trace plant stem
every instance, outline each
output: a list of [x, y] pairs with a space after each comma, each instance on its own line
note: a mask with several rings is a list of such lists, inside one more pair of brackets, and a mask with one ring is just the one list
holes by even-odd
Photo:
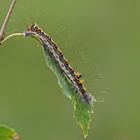
[[12, 2], [10, 6], [6, 16], [1, 27], [0, 32], [0, 43], [4, 38], [4, 36], [7, 25], [11, 15], [15, 6], [16, 2], [16, 0], [12, 0]]
[[14, 33], [9, 35], [0, 42], [0, 46], [2, 44], [7, 40], [12, 37], [17, 36], [25, 36], [25, 33]]

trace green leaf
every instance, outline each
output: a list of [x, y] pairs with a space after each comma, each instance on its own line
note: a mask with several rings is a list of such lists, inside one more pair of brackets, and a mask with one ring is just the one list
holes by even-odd
[[[51, 43], [48, 43], [52, 40], [50, 39], [49, 38], [49, 42], [47, 36], [46, 38], [42, 35], [40, 35], [40, 31], [39, 27], [36, 26], [34, 30], [32, 31], [30, 30], [25, 33], [27, 37], [29, 36], [34, 38], [38, 40], [41, 45], [43, 46], [43, 50], [46, 58], [46, 62], [48, 66], [54, 73], [57, 77], [59, 86], [63, 89], [63, 91], [64, 95], [70, 99], [72, 101], [74, 109], [74, 117], [75, 117], [78, 124], [81, 128], [83, 132], [85, 138], [86, 137], [88, 136], [88, 131], [90, 127], [91, 117], [92, 112], [93, 114], [93, 104], [90, 102], [86, 102], [82, 101], [80, 97], [78, 97], [76, 88], [73, 85], [69, 78], [66, 77], [66, 75], [63, 70], [59, 67], [58, 61], [57, 59], [56, 61], [54, 56], [50, 50], [48, 50], [48, 48], [47, 44], [51, 45]], [[91, 97], [92, 97], [90, 94], [88, 95]], [[43, 31], [42, 32], [43, 34]]]
[[50, 53], [49, 53], [45, 47], [44, 48], [45, 55], [46, 59], [46, 62], [48, 66], [54, 73], [57, 77], [58, 81], [58, 83], [63, 90], [64, 95], [70, 99], [72, 101], [74, 109], [74, 117], [75, 117], [78, 124], [81, 128], [83, 132], [85, 138], [86, 137], [88, 136], [88, 131], [90, 127], [91, 117], [92, 112], [93, 114], [93, 104], [89, 104], [81, 101], [81, 99], [77, 97], [75, 89], [74, 89], [72, 84], [70, 82], [65, 76], [62, 71], [57, 65], [57, 62], [52, 58]]
[[0, 140], [18, 140], [19, 137], [18, 136], [15, 130], [9, 127], [4, 125], [0, 125]]
[[74, 117], [76, 118], [77, 122], [80, 126], [83, 132], [85, 138], [86, 137], [88, 136], [88, 130], [90, 129], [91, 115], [93, 112], [93, 106], [89, 104], [84, 104], [86, 103], [80, 102], [82, 101], [74, 97], [71, 98], [71, 99], [73, 103], [74, 109]]

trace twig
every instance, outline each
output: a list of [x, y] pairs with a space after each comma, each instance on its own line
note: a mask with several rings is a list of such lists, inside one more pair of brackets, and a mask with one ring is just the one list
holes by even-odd
[[0, 46], [2, 44], [7, 40], [12, 37], [17, 36], [25, 36], [25, 33], [14, 33], [12, 34], [11, 34], [4, 38], [0, 43]]
[[2, 26], [0, 30], [0, 44], [1, 42], [4, 38], [4, 36], [6, 28], [7, 25], [11, 15], [16, 3], [16, 0], [12, 0], [12, 2], [10, 6], [6, 16], [3, 22]]

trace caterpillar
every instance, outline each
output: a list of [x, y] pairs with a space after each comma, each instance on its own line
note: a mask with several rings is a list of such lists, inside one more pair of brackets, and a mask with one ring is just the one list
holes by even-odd
[[52, 60], [54, 64], [62, 75], [64, 76], [67, 81], [67, 85], [71, 84], [70, 85], [70, 86], [75, 92], [77, 97], [80, 98], [81, 102], [83, 102], [87, 104], [92, 104], [94, 100], [93, 96], [87, 92], [87, 91], [84, 86], [84, 80], [81, 80], [81, 73], [75, 71], [73, 67], [71, 67], [69, 63], [64, 56], [64, 55], [60, 49], [59, 48], [57, 44], [51, 39], [49, 35], [48, 35], [40, 28], [35, 24], [34, 24], [29, 27], [28, 27], [24, 33], [25, 37], [26, 37], [30, 36], [35, 38], [40, 41], [44, 49], [47, 54], [46, 55], [51, 58], [51, 62]]

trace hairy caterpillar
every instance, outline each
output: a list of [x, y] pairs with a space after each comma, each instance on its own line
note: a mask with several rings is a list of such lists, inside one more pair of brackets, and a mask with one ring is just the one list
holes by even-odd
[[93, 97], [88, 93], [87, 92], [84, 86], [84, 81], [79, 78], [81, 78], [81, 74], [78, 72], [77, 72], [71, 67], [66, 59], [63, 54], [58, 47], [58, 45], [44, 32], [36, 25], [34, 23], [32, 26], [28, 28], [25, 32], [25, 37], [30, 36], [34, 37], [40, 41], [45, 50], [46, 52], [47, 50], [47, 56], [48, 54], [51, 58], [53, 62], [54, 61], [58, 68], [60, 72], [64, 73], [63, 74], [71, 84], [72, 88], [74, 88], [76, 92], [78, 98], [79, 97], [80, 97], [82, 102], [84, 102], [90, 104], [93, 102]]

